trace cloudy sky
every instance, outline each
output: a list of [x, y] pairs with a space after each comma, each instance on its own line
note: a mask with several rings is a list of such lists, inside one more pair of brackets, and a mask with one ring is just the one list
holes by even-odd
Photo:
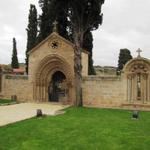
[[[119, 51], [122, 48], [128, 48], [131, 52], [134, 57], [137, 57], [136, 51], [139, 47], [143, 50], [142, 55], [143, 57], [150, 58], [150, 49], [149, 51], [150, 45], [150, 0], [105, 0], [105, 4], [103, 6], [103, 11], [104, 17], [102, 26], [96, 31], [94, 31], [94, 50], [93, 48], [94, 64], [97, 65], [102, 65], [117, 66]], [[16, 36], [18, 53], [19, 62], [24, 62], [25, 57], [26, 41], [26, 33], [25, 28], [27, 27], [29, 7], [30, 3], [35, 4], [38, 8], [38, 0], [7, 0], [3, 1], [1, 0], [0, 5], [0, 63], [7, 64], [11, 62], [12, 48], [12, 38]]]

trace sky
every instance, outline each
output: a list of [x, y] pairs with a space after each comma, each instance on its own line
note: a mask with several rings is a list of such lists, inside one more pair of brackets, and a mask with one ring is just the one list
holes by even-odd
[[[118, 62], [118, 58], [120, 49], [124, 48], [128, 48], [130, 50], [133, 57], [137, 56], [136, 50], [141, 47], [142, 51], [141, 56], [145, 57], [150, 59], [150, 9], [150, 0], [106, 0], [102, 7], [103, 19], [103, 24], [99, 28], [99, 29], [93, 32], [94, 40], [93, 57], [94, 61], [94, 65], [109, 66], [117, 66]], [[26, 36], [26, 29], [28, 21], [28, 16], [30, 3], [35, 4], [39, 12], [41, 11], [38, 7], [38, 0], [6, 0], [4, 1], [0, 1], [0, 64], [7, 64], [11, 63], [12, 47], [12, 40], [15, 36], [17, 43], [18, 58], [20, 63], [24, 62], [25, 58], [26, 42], [27, 37]]]

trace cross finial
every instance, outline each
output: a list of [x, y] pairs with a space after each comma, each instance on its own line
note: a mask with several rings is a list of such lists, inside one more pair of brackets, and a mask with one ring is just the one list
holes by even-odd
[[141, 57], [140, 53], [143, 51], [139, 48], [136, 52], [138, 53], [138, 56], [136, 57]]
[[57, 28], [58, 22], [55, 20], [53, 23], [53, 32], [57, 32]]

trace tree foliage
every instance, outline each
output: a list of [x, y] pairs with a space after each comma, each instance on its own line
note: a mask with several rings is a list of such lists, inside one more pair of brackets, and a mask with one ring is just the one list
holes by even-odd
[[51, 30], [50, 26], [52, 17], [52, 15], [50, 19], [49, 14], [49, 3], [52, 1], [48, 0], [39, 0], [39, 4], [42, 10], [42, 13], [39, 17], [39, 29], [38, 42], [41, 42], [43, 40], [50, 34]]
[[74, 68], [75, 72], [75, 76], [76, 102], [76, 106], [82, 106], [82, 73], [81, 75], [82, 69], [82, 58], [81, 56], [84, 38], [84, 34], [89, 30], [93, 30], [97, 29], [102, 22], [102, 20], [101, 7], [104, 2], [104, 0], [81, 0], [83, 1], [75, 0], [71, 0], [73, 1], [67, 0], [63, 0], [64, 3], [68, 4], [69, 12], [69, 16], [73, 30], [73, 39], [75, 46]]
[[69, 39], [68, 34], [68, 29], [67, 31], [68, 23], [67, 15], [69, 15], [66, 13], [67, 9], [66, 4], [65, 6], [64, 2], [62, 6], [56, 4], [60, 1], [56, 0], [39, 0], [39, 4], [42, 10], [42, 13], [39, 18], [39, 31], [38, 42], [40, 42], [46, 38], [46, 37], [52, 33], [53, 25], [54, 21], [57, 20], [58, 24], [58, 33], [65, 38]]
[[93, 51], [93, 35], [91, 31], [89, 29], [84, 35], [83, 39], [84, 37], [83, 42], [83, 49], [87, 50], [89, 52], [88, 65], [88, 74], [91, 75], [95, 75], [96, 74], [93, 64], [92, 53], [93, 55], [92, 49]]
[[126, 49], [120, 49], [119, 58], [118, 62], [118, 66], [117, 70], [120, 71], [121, 71], [126, 63], [131, 59], [132, 59], [132, 56], [130, 50]]
[[28, 74], [28, 54], [27, 54], [37, 43], [37, 27], [38, 23], [37, 18], [37, 10], [34, 4], [33, 6], [31, 3], [30, 7], [28, 21], [28, 26], [26, 30], [27, 30], [27, 42], [26, 57], [26, 71]]
[[15, 69], [19, 68], [19, 66], [17, 54], [17, 47], [16, 40], [17, 39], [13, 38], [13, 46], [12, 57], [11, 66], [14, 70]]

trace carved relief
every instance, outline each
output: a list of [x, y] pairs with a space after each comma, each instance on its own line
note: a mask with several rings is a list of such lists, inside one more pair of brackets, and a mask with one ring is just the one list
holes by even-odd
[[53, 49], [57, 49], [61, 47], [61, 41], [58, 40], [58, 39], [54, 39], [52, 40], [48, 43], [49, 47]]
[[148, 62], [147, 62], [141, 58], [137, 58], [139, 59], [137, 61], [136, 59], [129, 64], [125, 66], [124, 72], [126, 72], [127, 80], [128, 80], [127, 84], [127, 98], [129, 102], [139, 103], [145, 103], [149, 101], [150, 101], [150, 96], [149, 98], [150, 92], [148, 89], [150, 89], [149, 79], [150, 79], [149, 75], [150, 67], [150, 63]]

